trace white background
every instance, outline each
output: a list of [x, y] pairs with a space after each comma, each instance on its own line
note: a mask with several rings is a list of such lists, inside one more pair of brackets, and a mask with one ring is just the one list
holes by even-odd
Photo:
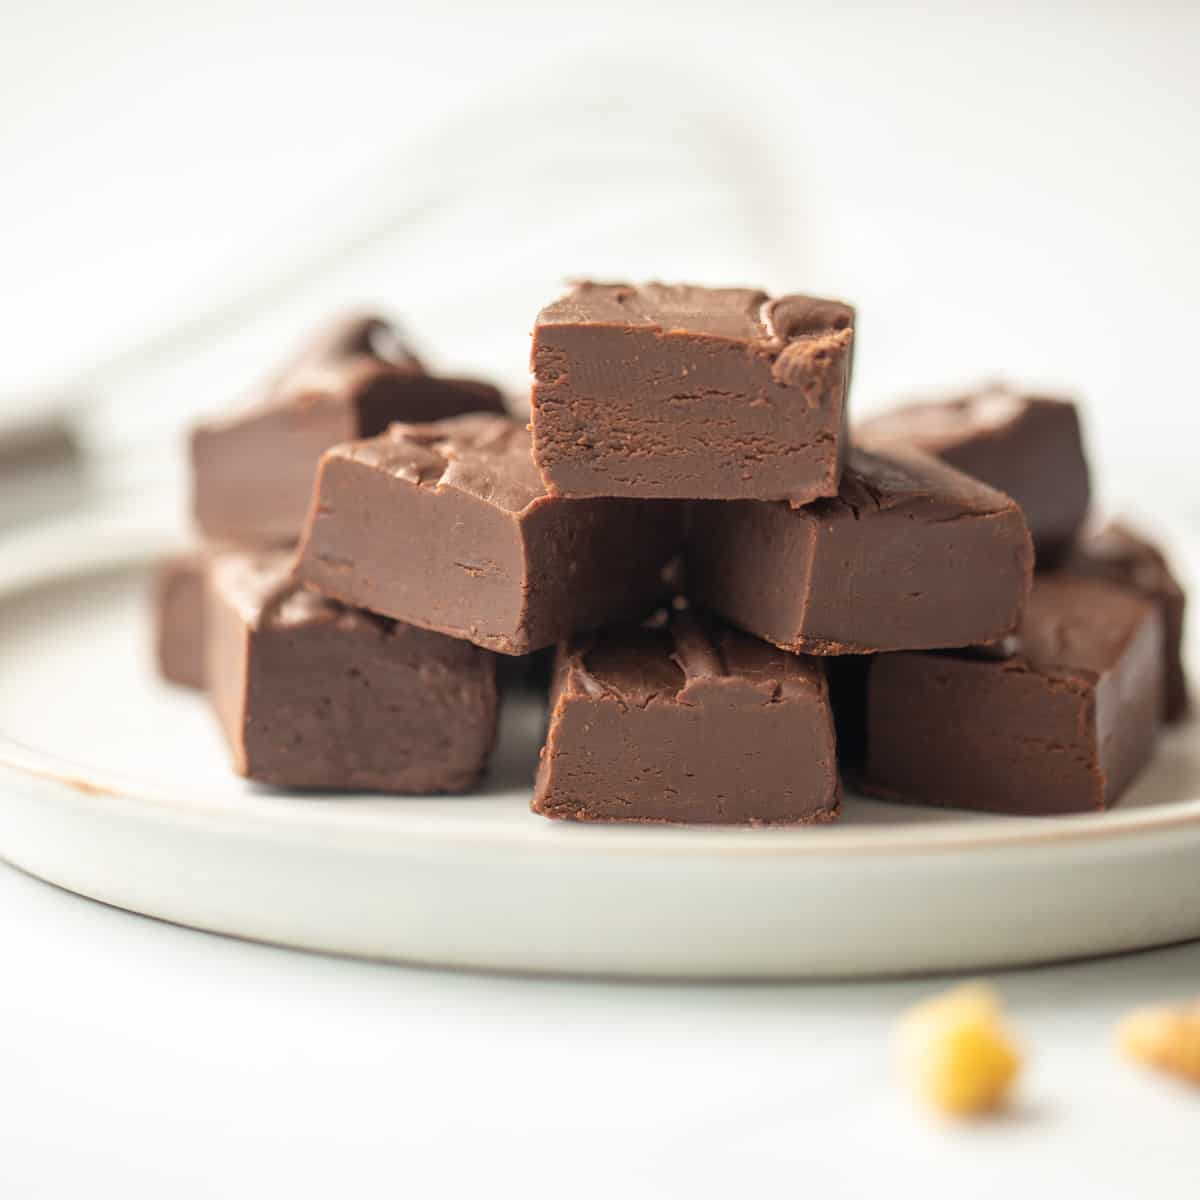
[[[1200, 178], [1200, 8], [1183, 0], [1133, 4], [778, 3], [457, 3], [450, 5], [213, 0], [200, 11], [144, 0], [109, 5], [77, 0], [7, 1], [0, 44], [0, 258], [4, 271], [0, 395], [13, 403], [65, 387], [126, 406], [103, 420], [163, 427], [198, 409], [227, 403], [304, 324], [344, 299], [378, 300], [406, 319], [436, 362], [489, 371], [520, 386], [533, 314], [569, 274], [655, 276], [822, 291], [852, 299], [861, 309], [855, 402], [861, 410], [908, 391], [1001, 373], [1083, 394], [1108, 491], [1126, 503], [1163, 469], [1190, 475], [1197, 421], [1191, 355], [1198, 311]], [[283, 276], [263, 318], [237, 317], [196, 362], [169, 373], [87, 375], [98, 361]], [[288, 273], [379, 228], [392, 233], [300, 283]]]
[[[649, 276], [830, 292], [860, 306], [855, 404], [998, 372], [1083, 394], [1103, 491], [1122, 504], [1200, 514], [1194, 479], [1200, 199], [1200, 10], [1193, 4], [540, 4], [101, 3], [9, 0], [0, 9], [0, 411], [32, 412], [45, 397], [70, 399], [118, 470], [146, 469], [119, 451], [162, 442], [192, 412], [228, 402], [306, 322], [345, 300], [381, 302], [404, 318], [437, 364], [489, 372], [520, 388], [532, 315], [569, 274]], [[947, 1132], [911, 1113], [888, 1078], [885, 1043], [896, 1012], [933, 985], [673, 987], [476, 978], [325, 960], [188, 933], [90, 905], [3, 870], [0, 888], [0, 1193], [5, 1196], [750, 1195], [972, 1194], [1191, 1195], [1195, 1190], [1196, 1099], [1120, 1064], [1109, 1049], [1111, 1021], [1132, 1002], [1200, 991], [1196, 947], [1003, 978], [1035, 1063], [1015, 1115], [980, 1129]], [[230, 305], [153, 362], [112, 357]]]

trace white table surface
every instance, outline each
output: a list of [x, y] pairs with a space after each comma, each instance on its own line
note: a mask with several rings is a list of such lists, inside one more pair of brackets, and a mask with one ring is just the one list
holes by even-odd
[[948, 1127], [912, 1108], [889, 1074], [888, 1041], [897, 1012], [944, 981], [734, 986], [606, 983], [445, 973], [318, 957], [193, 932], [93, 904], [0, 866], [0, 1196], [33, 1197], [430, 1196], [862, 1196], [888, 1193], [1009, 1198], [1015, 1188], [1092, 1197], [1196, 1195], [1200, 1095], [1127, 1065], [1111, 1051], [1112, 1023], [1134, 1003], [1200, 992], [1200, 943], [1107, 961], [1004, 974], [997, 979], [1031, 1055], [1019, 1102], [1009, 1116], [969, 1127]]

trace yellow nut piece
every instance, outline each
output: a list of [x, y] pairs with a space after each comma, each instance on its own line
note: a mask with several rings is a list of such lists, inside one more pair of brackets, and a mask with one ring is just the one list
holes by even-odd
[[900, 1066], [906, 1082], [926, 1104], [941, 1112], [956, 1116], [976, 1115], [1002, 1106], [1020, 1070], [1021, 1058], [1002, 1021], [1000, 1006], [995, 993], [984, 984], [968, 984], [917, 1005], [902, 1018], [897, 1032], [897, 1047]]
[[1118, 1044], [1122, 1051], [1133, 1059], [1200, 1085], [1200, 1001], [1187, 1006], [1146, 1008], [1134, 1011], [1118, 1027]]

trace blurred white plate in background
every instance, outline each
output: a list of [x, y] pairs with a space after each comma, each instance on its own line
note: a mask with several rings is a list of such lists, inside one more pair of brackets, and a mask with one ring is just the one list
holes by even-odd
[[537, 703], [509, 708], [492, 778], [479, 794], [450, 798], [289, 797], [261, 792], [233, 777], [203, 699], [158, 683], [150, 662], [146, 567], [167, 540], [145, 502], [8, 541], [0, 565], [0, 854], [36, 876], [107, 903], [199, 928], [316, 950], [459, 967], [594, 974], [731, 977], [861, 975], [1010, 965], [1133, 949], [1200, 935], [1200, 753], [1194, 724], [1170, 733], [1152, 767], [1118, 811], [1100, 816], [1040, 821], [973, 817], [849, 799], [841, 826], [791, 831], [584, 827], [549, 823], [527, 812], [542, 717]]

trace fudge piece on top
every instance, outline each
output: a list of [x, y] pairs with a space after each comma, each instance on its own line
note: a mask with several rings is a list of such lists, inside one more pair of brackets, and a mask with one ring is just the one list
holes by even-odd
[[789, 500], [798, 504], [836, 493], [842, 462], [846, 397], [851, 368], [854, 310], [845, 304], [793, 294], [773, 300], [761, 291], [650, 284], [641, 287], [580, 283], [565, 297], [541, 311], [534, 329], [532, 415], [535, 457], [550, 492], [570, 496]]

